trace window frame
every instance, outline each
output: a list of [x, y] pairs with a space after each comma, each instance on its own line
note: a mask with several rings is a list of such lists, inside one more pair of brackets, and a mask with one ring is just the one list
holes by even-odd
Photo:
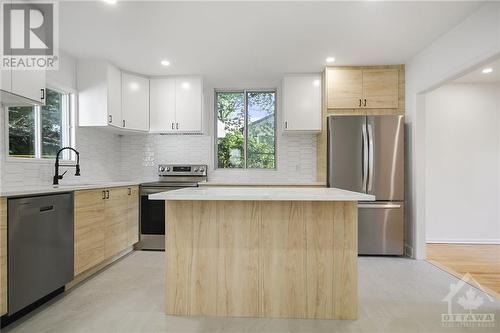
[[[246, 171], [250, 170], [265, 171], [277, 171], [278, 156], [277, 151], [277, 139], [278, 131], [277, 124], [278, 102], [278, 88], [262, 88], [240, 89], [233, 88], [227, 89], [222, 89], [216, 88], [214, 91], [214, 114], [213, 118], [214, 122], [214, 134], [213, 136], [214, 140], [213, 144], [214, 148], [214, 170], [227, 170]], [[247, 94], [252, 92], [271, 93], [275, 93], [274, 106], [274, 138], [273, 142], [274, 146], [274, 168], [247, 168], [248, 132], [248, 113]], [[244, 167], [240, 168], [227, 168], [219, 167], [218, 154], [218, 122], [217, 97], [218, 93], [244, 93], [244, 114], [245, 118], [244, 133]]]
[[[5, 161], [9, 163], [26, 163], [49, 164], [54, 164], [54, 158], [42, 158], [42, 146], [43, 142], [42, 138], [41, 117], [41, 105], [33, 106], [35, 129], [35, 157], [31, 158], [11, 156], [9, 152], [10, 141], [9, 134], [9, 121], [8, 117], [9, 113], [9, 106], [2, 107], [2, 111], [4, 112], [4, 130], [5, 134], [4, 138], [5, 146]], [[76, 91], [73, 89], [64, 88], [54, 85], [47, 84], [46, 88], [57, 92], [67, 96], [66, 101], [63, 100], [63, 103], [67, 104], [67, 112], [62, 112], [62, 122], [68, 125], [66, 126], [62, 126], [62, 146], [69, 146], [75, 148], [76, 144], [76, 130], [75, 126], [76, 122]], [[76, 164], [75, 154], [68, 151], [64, 151], [60, 160], [60, 162], [71, 164]]]

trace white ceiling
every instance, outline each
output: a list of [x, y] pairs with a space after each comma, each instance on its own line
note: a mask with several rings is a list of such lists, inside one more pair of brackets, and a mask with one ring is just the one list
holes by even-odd
[[[459, 78], [453, 82], [460, 83], [500, 83], [500, 58], [487, 64], [483, 65], [478, 68], [476, 68], [470, 72]], [[486, 74], [482, 73], [482, 70], [486, 68], [492, 68], [493, 72]]]
[[[337, 65], [392, 64], [404, 63], [429, 44], [456, 25], [479, 6], [480, 2], [381, 2], [377, 1], [349, 2], [180, 2], [143, 1], [119, 2], [115, 5], [108, 5], [102, 1], [88, 2], [64, 2], [60, 4], [60, 48], [78, 57], [104, 58], [110, 60], [123, 69], [148, 75], [202, 74], [215, 86], [255, 85], [276, 82], [286, 73], [319, 72], [324, 68], [326, 56], [335, 56]], [[171, 67], [161, 67], [160, 60], [165, 58], [171, 61]]]

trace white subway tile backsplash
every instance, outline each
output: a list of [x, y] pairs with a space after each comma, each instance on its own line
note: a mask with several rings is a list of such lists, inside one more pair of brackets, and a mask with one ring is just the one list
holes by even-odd
[[[211, 182], [316, 182], [316, 134], [277, 134], [277, 170], [236, 170], [214, 169], [214, 145], [211, 137], [207, 135], [166, 135], [150, 134], [118, 135], [101, 128], [86, 128], [78, 127], [76, 135], [76, 148], [80, 151], [82, 177], [74, 177], [74, 169], [69, 169], [61, 183], [87, 183], [124, 180], [151, 181], [157, 179], [157, 165], [162, 163], [175, 164], [207, 164], [209, 168], [208, 177]], [[0, 187], [16, 188], [51, 184], [54, 170], [53, 162], [33, 163], [7, 161], [5, 157], [6, 149], [4, 135], [0, 135]], [[0, 128], [4, 129], [4, 111], [0, 117]]]
[[214, 148], [212, 138], [206, 135], [159, 135], [125, 136], [121, 137], [122, 179], [128, 179], [139, 174], [144, 180], [156, 179], [156, 166], [162, 163], [175, 164], [196, 163], [209, 165], [208, 177], [210, 181], [223, 182], [316, 182], [316, 134], [292, 134], [282, 135], [278, 132], [277, 143], [277, 170], [234, 170], [214, 169]]

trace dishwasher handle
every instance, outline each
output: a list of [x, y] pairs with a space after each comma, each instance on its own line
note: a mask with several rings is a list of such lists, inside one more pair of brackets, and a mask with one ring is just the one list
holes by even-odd
[[54, 205], [49, 205], [51, 206], [43, 206], [39, 208], [41, 209], [39, 209], [41, 213], [51, 212], [55, 210], [55, 209]]

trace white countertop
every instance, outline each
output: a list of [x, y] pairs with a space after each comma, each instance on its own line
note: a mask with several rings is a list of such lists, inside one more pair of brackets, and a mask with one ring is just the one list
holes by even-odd
[[243, 201], [374, 201], [376, 196], [333, 188], [281, 187], [282, 188], [262, 187], [200, 187], [196, 188], [188, 188], [148, 195], [150, 200], [195, 200], [218, 201], [222, 200]]
[[217, 182], [207, 181], [205, 182], [199, 182], [199, 186], [289, 186], [293, 187], [298, 186], [305, 186], [303, 187], [312, 186], [326, 186], [326, 182], [239, 182], [235, 183], [227, 182]]
[[78, 190], [82, 190], [104, 188], [121, 187], [139, 185], [141, 182], [134, 181], [130, 181], [126, 182], [124, 181], [122, 182], [98, 182], [86, 184], [62, 184], [55, 187], [53, 185], [41, 186], [27, 186], [12, 188], [3, 188], [0, 192], [0, 197], [28, 196], [31, 195], [56, 193], [77, 191]]

